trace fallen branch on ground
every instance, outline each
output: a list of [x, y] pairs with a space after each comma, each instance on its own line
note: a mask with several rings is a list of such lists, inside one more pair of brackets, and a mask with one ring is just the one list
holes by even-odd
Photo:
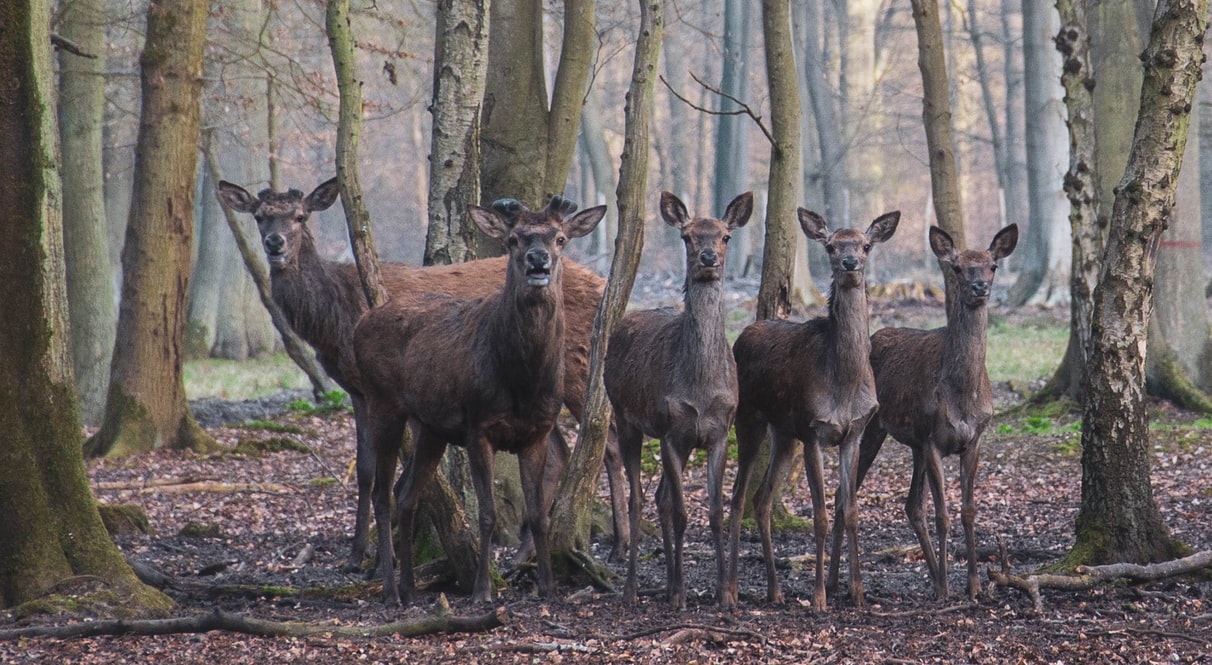
[[158, 635], [188, 633], [201, 633], [218, 630], [268, 637], [303, 637], [319, 635], [368, 638], [395, 635], [410, 637], [441, 633], [483, 632], [504, 625], [509, 617], [504, 607], [499, 607], [492, 611], [478, 616], [457, 616], [439, 613], [424, 617], [379, 625], [355, 626], [305, 622], [282, 622], [259, 619], [240, 614], [217, 610], [209, 614], [160, 620], [118, 620], [85, 622], [66, 625], [34, 626], [0, 631], [0, 641], [32, 637], [77, 638], [104, 635]]
[[647, 629], [619, 637], [620, 641], [631, 641], [644, 637], [664, 632], [675, 632], [672, 636], [662, 643], [668, 645], [681, 644], [694, 639], [724, 643], [730, 638], [755, 641], [763, 645], [767, 643], [767, 638], [763, 635], [744, 629], [732, 629], [694, 624], [671, 624]]
[[230, 493], [245, 492], [279, 494], [291, 493], [296, 491], [284, 485], [271, 483], [227, 483], [209, 480], [165, 479], [160, 480], [120, 481], [95, 483], [94, 488], [98, 490], [121, 491], [134, 491], [139, 494], [200, 492], [219, 493]]
[[1074, 575], [1040, 574], [1022, 576], [1010, 574], [1008, 559], [1003, 545], [1001, 558], [1002, 564], [1000, 572], [989, 565], [987, 572], [991, 583], [988, 592], [992, 593], [997, 586], [1017, 588], [1027, 593], [1032, 602], [1034, 612], [1039, 613], [1043, 611], [1040, 589], [1045, 588], [1068, 590], [1087, 590], [1110, 580], [1127, 579], [1138, 581], [1146, 581], [1195, 572], [1212, 566], [1212, 550], [1202, 551], [1184, 558], [1147, 565], [1126, 563], [1121, 563], [1093, 566], [1078, 566]]

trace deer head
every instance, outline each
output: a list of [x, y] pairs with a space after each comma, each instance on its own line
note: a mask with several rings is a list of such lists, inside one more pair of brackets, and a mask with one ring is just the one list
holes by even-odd
[[985, 306], [991, 293], [998, 261], [1010, 255], [1015, 249], [1018, 238], [1017, 224], [1011, 224], [996, 233], [987, 250], [957, 250], [952, 237], [940, 228], [931, 226], [929, 236], [931, 249], [946, 269], [950, 268], [955, 274], [959, 303], [970, 308]]
[[703, 218], [691, 219], [683, 202], [671, 192], [662, 191], [660, 205], [661, 216], [668, 225], [679, 230], [686, 249], [687, 282], [720, 281], [725, 264], [731, 231], [744, 226], [748, 221], [752, 212], [753, 202], [752, 191], [737, 196], [727, 207], [723, 219]]
[[311, 237], [306, 224], [312, 212], [325, 210], [333, 205], [339, 193], [337, 179], [333, 178], [321, 184], [305, 197], [300, 190], [291, 189], [284, 193], [265, 188], [255, 197], [239, 186], [222, 180], [217, 185], [217, 197], [222, 204], [235, 211], [252, 214], [256, 220], [267, 260], [272, 271], [287, 270], [297, 265], [300, 248], [305, 238]]
[[800, 207], [797, 212], [801, 229], [809, 239], [815, 240], [823, 245], [829, 258], [835, 285], [852, 288], [864, 285], [863, 273], [870, 252], [874, 244], [885, 242], [893, 236], [899, 223], [900, 212], [896, 211], [884, 214], [873, 221], [865, 232], [849, 229], [830, 230], [822, 215]]

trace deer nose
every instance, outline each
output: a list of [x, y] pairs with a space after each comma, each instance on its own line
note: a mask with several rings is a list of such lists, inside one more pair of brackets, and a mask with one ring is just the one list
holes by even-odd
[[545, 269], [550, 267], [551, 263], [551, 255], [547, 250], [541, 249], [533, 249], [527, 251], [525, 256], [528, 269]]
[[851, 256], [846, 256], [841, 259], [841, 264], [844, 269], [848, 271], [858, 270], [859, 264], [857, 257]]
[[971, 283], [971, 286], [973, 294], [979, 297], [987, 296], [989, 292], [989, 283], [984, 280], [976, 280]]
[[264, 246], [267, 252], [274, 254], [281, 253], [285, 245], [285, 239], [280, 233], [272, 233], [264, 238]]
[[702, 252], [701, 252], [699, 257], [701, 265], [705, 267], [716, 267], [718, 264], [718, 254], [713, 250], [707, 250]]

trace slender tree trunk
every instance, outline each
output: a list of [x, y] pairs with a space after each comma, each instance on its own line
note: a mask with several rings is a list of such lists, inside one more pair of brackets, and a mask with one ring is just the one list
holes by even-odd
[[466, 206], [480, 201], [480, 117], [487, 70], [488, 20], [490, 1], [466, 2], [444, 0], [438, 4], [435, 46], [435, 62], [431, 110], [433, 119], [431, 135], [427, 238], [425, 257], [425, 265], [458, 263], [475, 258], [475, 227], [466, 215]]
[[552, 508], [551, 551], [568, 553], [587, 552], [591, 511], [603, 462], [607, 434], [612, 416], [602, 380], [602, 367], [610, 333], [623, 314], [633, 286], [643, 244], [650, 141], [649, 127], [654, 106], [654, 94], [664, 22], [662, 1], [658, 0], [639, 0], [641, 21], [636, 44], [631, 83], [626, 99], [626, 128], [617, 195], [619, 218], [619, 232], [615, 240], [615, 252], [605, 294], [596, 316], [590, 349], [590, 376], [580, 435]]
[[[773, 136], [770, 159], [769, 188], [765, 224], [766, 228], [761, 281], [757, 302], [756, 319], [784, 318], [790, 314], [793, 298], [807, 294], [795, 294], [795, 260], [801, 235], [795, 227], [795, 211], [802, 197], [802, 161], [799, 117], [801, 112], [794, 56], [791, 42], [789, 5], [787, 0], [762, 0], [762, 16], [767, 76], [771, 99], [771, 129]], [[806, 260], [799, 265], [807, 272]]]
[[128, 454], [162, 447], [208, 449], [217, 444], [199, 428], [188, 408], [183, 382], [184, 340], [198, 150], [202, 64], [208, 6], [200, 0], [158, 0], [149, 4], [145, 46], [141, 57], [142, 105], [135, 166], [135, 189], [122, 259], [124, 281], [104, 424], [87, 444], [90, 455]]
[[0, 608], [10, 608], [30, 601], [49, 602], [48, 595], [61, 583], [83, 578], [102, 581], [96, 592], [71, 598], [73, 606], [88, 608], [93, 595], [99, 604], [117, 597], [134, 612], [163, 612], [173, 605], [171, 599], [139, 582], [106, 532], [90, 491], [82, 453], [80, 412], [75, 395], [68, 330], [64, 240], [55, 107], [54, 70], [50, 41], [50, 8], [44, 0], [10, 4], [2, 10], [4, 28], [0, 30], [0, 80], [5, 81], [5, 113], [0, 113], [0, 160], [7, 168], [0, 186], [0, 208], [6, 211], [5, 233], [0, 234], [0, 252], [6, 257], [0, 269], [6, 288], [4, 325], [0, 327], [0, 397], [6, 406], [0, 414], [0, 556]]
[[61, 35], [77, 45], [89, 58], [60, 50], [59, 109], [60, 133], [63, 156], [63, 220], [74, 375], [83, 419], [86, 424], [98, 425], [103, 417], [117, 318], [115, 275], [110, 262], [108, 230], [105, 212], [102, 137], [104, 106], [104, 13], [101, 0], [78, 0], [63, 6], [59, 19]]
[[607, 216], [595, 229], [592, 237], [591, 254], [596, 258], [594, 266], [599, 272], [605, 272], [611, 259], [612, 249], [608, 240], [617, 234], [618, 220], [612, 193], [617, 189], [611, 158], [605, 139], [599, 103], [591, 89], [582, 112], [582, 121], [581, 134], [582, 150], [588, 161], [596, 193], [606, 198], [606, 201], [594, 201], [595, 204], [605, 202], [608, 207]]
[[[717, 115], [714, 122], [716, 130], [714, 152], [715, 156], [732, 155], [736, 158], [714, 159], [709, 209], [720, 215], [735, 195], [748, 189], [749, 176], [748, 161], [745, 156], [749, 154], [748, 125], [749, 119], [742, 115]], [[750, 4], [748, 0], [723, 0], [723, 51], [721, 65], [719, 90], [728, 97], [718, 97], [718, 112], [733, 113], [741, 109], [733, 99], [744, 100], [748, 94], [748, 66], [750, 22]], [[748, 262], [750, 251], [746, 248], [733, 252], [732, 269], [735, 274], [744, 270], [744, 264]], [[738, 233], [738, 238], [747, 237], [747, 233]]]
[[559, 60], [552, 88], [551, 108], [548, 117], [546, 142], [547, 146], [542, 185], [542, 201], [564, 192], [578, 137], [583, 107], [598, 44], [598, 37], [595, 27], [596, 0], [564, 0], [563, 36]]
[[1145, 63], [1139, 113], [1127, 167], [1117, 189], [1105, 262], [1094, 298], [1093, 338], [1082, 424], [1082, 499], [1076, 522], [1077, 539], [1068, 563], [1154, 562], [1177, 556], [1181, 547], [1171, 538], [1154, 497], [1149, 477], [1151, 451], [1145, 395], [1145, 347], [1140, 334], [1149, 327], [1157, 253], [1172, 210], [1188, 133], [1189, 116], [1203, 58], [1201, 46], [1207, 25], [1208, 1], [1158, 1], [1150, 43], [1140, 59]]

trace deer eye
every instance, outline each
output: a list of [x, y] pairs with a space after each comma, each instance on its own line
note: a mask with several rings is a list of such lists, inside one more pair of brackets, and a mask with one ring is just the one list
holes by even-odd
[[953, 265], [952, 267], [954, 271], [957, 275], [962, 273], [962, 269], [957, 265]]
[[731, 236], [729, 235], [725, 235], [722, 237], [722, 241], [726, 244], [731, 240]]
[[303, 214], [300, 214], [296, 216], [295, 221], [300, 224], [305, 223], [307, 220], [307, 215]]
[[558, 236], [555, 240], [556, 245], [561, 248], [565, 246], [567, 239], [563, 236]]
[[836, 253], [836, 249], [834, 246], [830, 245], [825, 245], [825, 250], [826, 248], [827, 253], [831, 255]]
[[997, 264], [993, 264], [991, 267], [991, 271], [994, 272], [996, 272], [998, 268], [998, 266]]
[[518, 246], [519, 242], [516, 236], [510, 235], [507, 240], [507, 246], [512, 248]]
[[870, 252], [872, 245], [869, 243], [863, 246], [863, 250], [865, 253]]

